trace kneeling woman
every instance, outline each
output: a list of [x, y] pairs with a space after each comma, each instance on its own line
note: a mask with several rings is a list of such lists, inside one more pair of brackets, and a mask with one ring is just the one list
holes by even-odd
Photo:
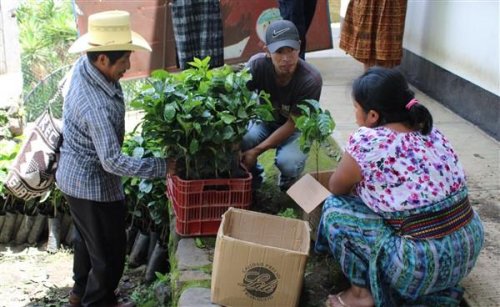
[[464, 172], [453, 149], [441, 132], [432, 126], [432, 117], [427, 108], [418, 103], [402, 74], [398, 70], [375, 67], [366, 72], [354, 82], [352, 91], [357, 124], [361, 127], [351, 135], [345, 152], [337, 169], [330, 179], [329, 188], [333, 195], [325, 202], [315, 251], [331, 252], [352, 284], [348, 290], [328, 297], [327, 306], [393, 306], [412, 305], [459, 306], [463, 291], [458, 284], [472, 269], [483, 245], [483, 228], [480, 220], [469, 203]]

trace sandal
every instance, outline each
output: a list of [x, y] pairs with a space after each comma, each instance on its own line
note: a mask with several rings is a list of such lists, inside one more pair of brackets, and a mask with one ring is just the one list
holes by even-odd
[[334, 306], [343, 307], [349, 307], [349, 305], [345, 304], [341, 297], [341, 296], [343, 293], [343, 291], [342, 291], [335, 295], [329, 295], [327, 301], [325, 302], [325, 306], [328, 307], [336, 307]]

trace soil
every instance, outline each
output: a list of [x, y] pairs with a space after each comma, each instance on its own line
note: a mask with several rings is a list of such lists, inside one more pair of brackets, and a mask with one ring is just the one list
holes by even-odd
[[[25, 245], [16, 246], [0, 245], [0, 270], [1, 274], [0, 283], [0, 307], [36, 306], [64, 306], [67, 302], [69, 293], [73, 284], [72, 275], [73, 254], [71, 249], [60, 248], [55, 254], [46, 252], [46, 243], [36, 247], [32, 247]], [[141, 284], [145, 266], [132, 270], [127, 270], [120, 283], [120, 301], [130, 300], [131, 293]]]

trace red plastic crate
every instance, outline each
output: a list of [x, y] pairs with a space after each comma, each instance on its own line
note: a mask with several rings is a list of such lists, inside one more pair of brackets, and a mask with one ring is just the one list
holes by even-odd
[[183, 180], [177, 176], [167, 175], [167, 196], [172, 202], [176, 218], [176, 232], [180, 235], [186, 236], [205, 235], [215, 235], [218, 230], [222, 217], [221, 217], [229, 207], [232, 207], [245, 209], [249, 207], [252, 201], [252, 193], [251, 186], [252, 176], [249, 172], [246, 178], [213, 179], [191, 180]]

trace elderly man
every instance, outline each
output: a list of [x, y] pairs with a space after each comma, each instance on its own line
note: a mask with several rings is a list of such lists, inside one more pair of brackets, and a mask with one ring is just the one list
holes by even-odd
[[292, 22], [284, 20], [279, 20], [270, 24], [266, 31], [265, 53], [254, 55], [247, 63], [253, 78], [247, 86], [253, 90], [263, 90], [269, 94], [275, 113], [275, 122], [253, 122], [250, 127], [242, 142], [242, 161], [247, 168], [251, 169], [254, 177], [254, 187], [257, 188], [262, 180], [262, 168], [257, 162], [258, 156], [269, 149], [276, 148], [276, 156], [275, 163], [281, 173], [279, 184], [281, 190], [285, 190], [298, 179], [304, 168], [307, 157], [300, 149], [298, 142], [300, 132], [296, 130], [293, 115], [300, 115], [300, 111], [296, 106], [306, 99], [319, 100], [322, 87], [322, 78], [318, 70], [308, 63], [299, 58], [300, 44], [299, 32]]
[[141, 159], [124, 156], [121, 152], [125, 131], [124, 121], [125, 108], [122, 90], [118, 81], [130, 67], [130, 56], [132, 51], [141, 50], [152, 51], [146, 40], [130, 29], [130, 14], [124, 11], [107, 11], [88, 16], [88, 33], [82, 36], [70, 47], [69, 52], [75, 53], [86, 52], [75, 64], [64, 103], [63, 122], [63, 141], [60, 158], [56, 175], [57, 185], [64, 194], [69, 204], [77, 234], [74, 244], [74, 253], [73, 278], [75, 282], [69, 298], [70, 305], [95, 306], [133, 306], [132, 302], [119, 304], [114, 292], [124, 271], [126, 248], [125, 220], [127, 210], [124, 193], [121, 183], [121, 176], [136, 176], [144, 178], [164, 177], [168, 167], [164, 158], [147, 158]]

